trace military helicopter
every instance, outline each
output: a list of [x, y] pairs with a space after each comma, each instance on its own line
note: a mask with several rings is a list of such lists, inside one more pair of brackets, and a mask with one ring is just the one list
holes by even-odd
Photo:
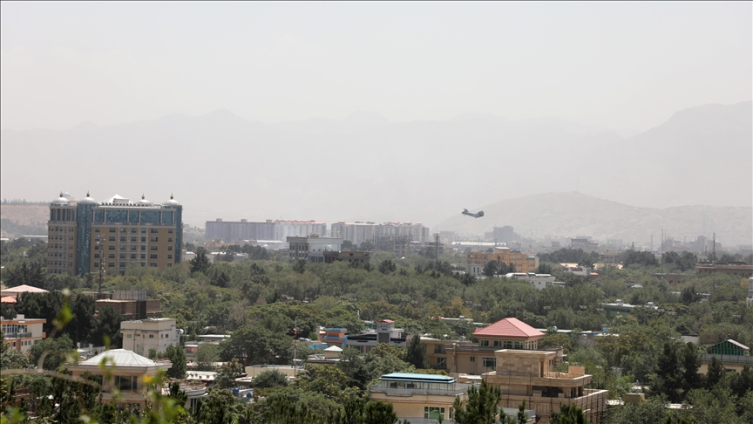
[[480, 211], [476, 213], [472, 213], [470, 212], [466, 209], [461, 213], [475, 218], [479, 218], [484, 216], [484, 212], [482, 211]]

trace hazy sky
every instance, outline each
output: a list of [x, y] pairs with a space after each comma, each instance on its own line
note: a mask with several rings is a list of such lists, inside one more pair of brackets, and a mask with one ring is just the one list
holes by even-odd
[[642, 131], [659, 124], [680, 109], [710, 103], [729, 104], [751, 99], [752, 51], [751, 2], [716, 3], [387, 3], [159, 3], [149, 2], [111, 3], [1, 2], [1, 101], [3, 129], [70, 128], [84, 121], [107, 124], [157, 118], [172, 113], [198, 115], [225, 108], [246, 119], [271, 122], [322, 117], [339, 119], [359, 110], [376, 112], [391, 120], [443, 119], [464, 113], [492, 113], [515, 119], [555, 116], [587, 124]]

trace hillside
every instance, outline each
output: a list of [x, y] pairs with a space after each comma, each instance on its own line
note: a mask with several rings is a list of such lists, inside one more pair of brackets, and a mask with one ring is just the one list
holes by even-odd
[[23, 204], [2, 204], [0, 207], [0, 232], [3, 237], [17, 237], [23, 235], [43, 235], [47, 233], [46, 226], [49, 216], [49, 208], [47, 205]]
[[659, 242], [662, 229], [677, 240], [693, 240], [699, 235], [716, 233], [717, 241], [725, 245], [750, 244], [753, 237], [753, 208], [735, 207], [687, 206], [660, 209], [634, 207], [574, 192], [566, 193], [549, 193], [504, 200], [478, 208], [485, 212], [484, 218], [474, 219], [458, 214], [441, 222], [436, 226], [436, 230], [446, 230], [479, 235], [492, 230], [494, 226], [512, 225], [519, 234], [541, 237], [546, 235], [563, 237], [590, 236], [598, 240], [621, 239], [625, 242], [648, 243], [653, 232], [655, 244]]
[[152, 201], [166, 200], [172, 192], [185, 207], [185, 221], [194, 225], [218, 218], [229, 220], [297, 219], [425, 222], [431, 226], [462, 208], [483, 205], [500, 198], [516, 198], [534, 193], [579, 191], [631, 205], [660, 208], [688, 205], [750, 206], [753, 201], [751, 101], [732, 105], [707, 105], [678, 112], [664, 124], [631, 138], [607, 129], [591, 128], [555, 119], [512, 121], [493, 115], [465, 115], [442, 121], [390, 122], [374, 114], [360, 113], [340, 121], [315, 120], [270, 124], [245, 120], [225, 110], [202, 116], [171, 115], [155, 120], [104, 126], [86, 123], [66, 131], [1, 131], [0, 184], [4, 197], [43, 200], [53, 199], [62, 189], [81, 199], [88, 189], [97, 201], [117, 193], [134, 199], [144, 194]]

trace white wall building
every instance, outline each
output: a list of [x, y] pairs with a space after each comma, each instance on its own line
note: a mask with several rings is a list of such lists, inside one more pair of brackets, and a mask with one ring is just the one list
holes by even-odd
[[180, 331], [176, 327], [176, 323], [175, 319], [169, 318], [150, 318], [145, 320], [127, 321], [121, 321], [121, 332], [123, 336], [123, 349], [129, 350], [143, 356], [148, 354], [151, 349], [156, 349], [157, 352], [164, 352], [169, 345], [178, 346], [180, 338]]
[[509, 273], [504, 276], [509, 279], [513, 278], [521, 280], [526, 281], [532, 284], [536, 289], [541, 290], [547, 287], [557, 286], [562, 287], [566, 286], [564, 282], [557, 282], [554, 276], [547, 274], [523, 273]]
[[311, 262], [324, 262], [324, 252], [328, 251], [333, 252], [340, 252], [343, 239], [338, 237], [288, 237], [287, 241], [290, 247], [290, 261], [301, 259]]

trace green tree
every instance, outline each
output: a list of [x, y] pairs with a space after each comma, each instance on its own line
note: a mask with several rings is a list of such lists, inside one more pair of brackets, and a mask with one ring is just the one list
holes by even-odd
[[392, 424], [397, 423], [398, 419], [393, 409], [393, 405], [391, 403], [387, 403], [374, 401], [370, 401], [365, 405], [364, 417], [364, 424]]
[[391, 259], [387, 259], [383, 261], [378, 265], [378, 270], [383, 274], [389, 274], [395, 272], [397, 268], [397, 266]]
[[198, 346], [195, 359], [200, 370], [209, 370], [213, 369], [215, 363], [220, 360], [220, 351], [221, 349], [219, 345], [208, 343], [202, 343]]
[[454, 405], [455, 415], [455, 422], [458, 424], [494, 424], [499, 411], [498, 405], [502, 397], [501, 390], [497, 387], [489, 385], [486, 380], [482, 380], [481, 384], [477, 389], [474, 385], [468, 389], [468, 401], [463, 404], [458, 396], [455, 401]]
[[197, 251], [197, 253], [195, 257], [189, 261], [190, 267], [190, 271], [193, 275], [193, 273], [200, 272], [206, 274], [212, 265], [207, 257], [203, 249], [201, 251]]
[[651, 424], [662, 423], [668, 416], [667, 410], [665, 404], [665, 400], [660, 397], [653, 397], [642, 403], [638, 404], [627, 403], [623, 406], [614, 411], [614, 415], [611, 417], [610, 424]]
[[724, 367], [722, 363], [716, 357], [712, 357], [712, 358], [708, 365], [708, 370], [706, 375], [704, 387], [708, 390], [714, 390], [718, 384], [726, 382], [726, 372]]
[[40, 358], [43, 358], [43, 369], [53, 371], [58, 369], [65, 361], [68, 357], [75, 354], [73, 341], [65, 334], [56, 338], [46, 338], [39, 343], [32, 346], [29, 351], [29, 360], [33, 366], [37, 366]]
[[426, 350], [427, 348], [426, 344], [422, 343], [418, 334], [416, 334], [411, 339], [406, 351], [405, 360], [410, 364], [411, 364], [418, 369], [424, 369], [429, 368], [429, 361], [426, 355]]
[[582, 409], [579, 406], [575, 405], [560, 404], [560, 412], [551, 412], [550, 421], [553, 424], [588, 424], [589, 420], [585, 416]]
[[306, 261], [302, 259], [298, 259], [293, 263], [292, 267], [293, 271], [294, 271], [302, 275], [305, 271], [307, 263]]
[[95, 321], [95, 325], [91, 337], [90, 342], [96, 345], [106, 344], [109, 339], [109, 346], [122, 347], [122, 336], [120, 332], [120, 324], [124, 319], [123, 315], [110, 306], [104, 306], [99, 312], [99, 314]]
[[187, 369], [187, 359], [184, 351], [179, 345], [177, 346], [169, 345], [164, 352], [164, 356], [170, 360], [172, 364], [170, 369], [167, 370], [168, 377], [176, 379], [181, 379], [185, 378]]
[[483, 269], [483, 273], [486, 277], [491, 278], [498, 273], [498, 262], [496, 261], [490, 261], [488, 262], [487, 262]]
[[265, 371], [254, 377], [253, 382], [253, 386], [256, 388], [267, 388], [281, 386], [288, 386], [288, 381], [287, 376], [283, 374], [276, 370], [268, 370], [270, 371]]

